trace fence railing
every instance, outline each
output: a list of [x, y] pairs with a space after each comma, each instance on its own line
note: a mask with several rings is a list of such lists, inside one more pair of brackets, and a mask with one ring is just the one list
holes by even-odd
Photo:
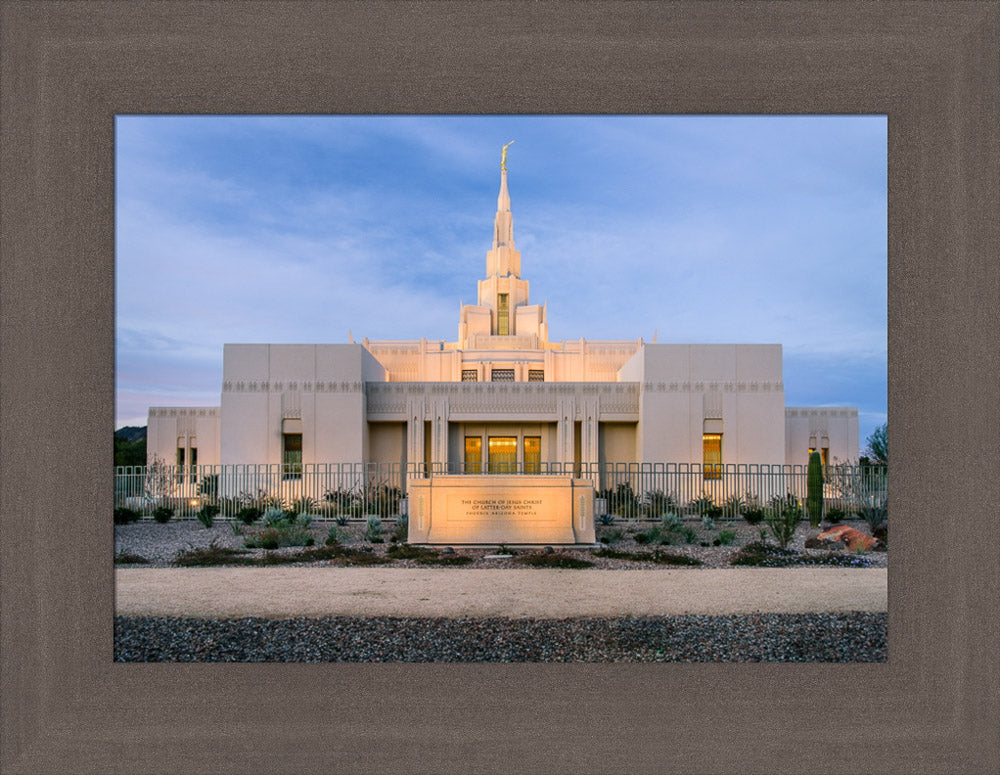
[[[658, 519], [665, 513], [733, 518], [750, 509], [762, 509], [775, 500], [792, 498], [803, 504], [807, 493], [807, 465], [735, 464], [705, 466], [694, 463], [618, 463], [596, 464], [520, 463], [508, 462], [492, 465], [435, 464], [339, 463], [286, 466], [278, 464], [246, 464], [179, 466], [162, 464], [115, 467], [115, 507], [130, 508], [142, 515], [150, 515], [158, 505], [173, 508], [175, 518], [193, 518], [204, 505], [218, 506], [221, 517], [235, 517], [243, 507], [276, 508], [307, 512], [319, 519], [347, 518], [360, 519], [372, 514], [390, 518], [403, 511], [408, 480], [441, 474], [483, 475], [492, 474], [568, 475], [593, 481], [601, 508], [623, 518]], [[885, 508], [888, 480], [885, 467], [837, 464], [824, 469], [824, 517], [833, 509], [860, 514], [867, 508]]]

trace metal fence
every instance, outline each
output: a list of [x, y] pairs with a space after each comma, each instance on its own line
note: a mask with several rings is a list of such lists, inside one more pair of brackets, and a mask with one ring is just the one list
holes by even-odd
[[[594, 481], [599, 511], [630, 519], [658, 519], [668, 511], [687, 518], [707, 515], [719, 518], [733, 518], [754, 509], [763, 509], [776, 500], [793, 499], [803, 505], [807, 495], [807, 465], [751, 464], [712, 465], [663, 463], [575, 464], [505, 462], [491, 466], [465, 466], [460, 463], [432, 464], [339, 463], [297, 465], [255, 464], [181, 466], [161, 465], [115, 467], [115, 508], [127, 508], [148, 517], [156, 507], [171, 507], [175, 518], [191, 519], [205, 506], [217, 507], [222, 518], [233, 517], [246, 508], [305, 511], [320, 519], [363, 519], [370, 514], [391, 518], [405, 511], [405, 498], [408, 480], [441, 474], [483, 475], [492, 474], [569, 475]], [[824, 468], [824, 517], [836, 508], [847, 514], [863, 514], [866, 509], [886, 508], [887, 478], [885, 467], [840, 464]]]

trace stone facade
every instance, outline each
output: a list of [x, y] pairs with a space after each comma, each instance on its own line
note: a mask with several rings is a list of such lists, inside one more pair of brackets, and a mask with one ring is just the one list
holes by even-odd
[[363, 341], [359, 344], [228, 344], [224, 346], [221, 406], [190, 408], [150, 407], [147, 453], [172, 463], [287, 463], [290, 440], [301, 463], [439, 464], [451, 471], [485, 469], [491, 462], [491, 445], [503, 446], [506, 459], [519, 464], [703, 463], [716, 447], [714, 462], [806, 464], [809, 449], [821, 449], [830, 462], [858, 457], [858, 409], [841, 407], [785, 408], [781, 344], [665, 344], [630, 341], [548, 341], [547, 306], [530, 303], [528, 281], [521, 278], [521, 256], [515, 245], [506, 169], [502, 173], [492, 245], [485, 258], [486, 277], [478, 283], [477, 303], [460, 306], [457, 341]]

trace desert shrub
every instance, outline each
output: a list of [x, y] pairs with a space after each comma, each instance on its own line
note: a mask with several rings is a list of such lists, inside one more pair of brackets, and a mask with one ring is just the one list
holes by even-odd
[[124, 507], [118, 507], [114, 509], [113, 518], [115, 525], [122, 525], [137, 521], [139, 519], [139, 515], [135, 510]]
[[846, 513], [841, 507], [830, 507], [826, 513], [826, 519], [831, 522], [842, 521], [846, 517]]
[[615, 519], [615, 515], [611, 513], [607, 513], [600, 515], [598, 520], [600, 525], [605, 526], [609, 526], [613, 524]]
[[729, 529], [722, 529], [715, 541], [717, 545], [730, 545], [734, 543], [736, 536], [736, 531]]
[[286, 506], [285, 502], [282, 497], [275, 495], [262, 495], [262, 504], [266, 510], [271, 510], [286, 511]]
[[149, 562], [149, 560], [142, 556], [134, 553], [126, 552], [119, 552], [114, 559], [115, 564], [145, 564]]
[[619, 484], [614, 490], [608, 489], [601, 491], [598, 496], [606, 500], [608, 512], [624, 518], [634, 518], [640, 515], [641, 505], [632, 488], [631, 483], [625, 482]]
[[365, 539], [372, 543], [380, 543], [383, 541], [382, 534], [382, 521], [378, 516], [372, 515], [368, 517], [366, 524]]
[[306, 511], [300, 511], [297, 515], [295, 519], [297, 524], [303, 527], [308, 527], [312, 524], [313, 520], [313, 515]]
[[668, 532], [678, 532], [682, 531], [684, 526], [682, 518], [676, 513], [672, 511], [664, 512], [661, 518], [661, 526], [664, 531]]
[[218, 491], [219, 474], [212, 474], [201, 477], [198, 483], [197, 492], [200, 499], [215, 502]]
[[207, 503], [202, 505], [196, 514], [196, 517], [201, 524], [207, 529], [212, 527], [215, 517], [219, 512], [219, 508], [217, 505]]
[[693, 543], [697, 540], [698, 536], [697, 531], [693, 527], [689, 526], [684, 526], [680, 532], [682, 536], [686, 543]]
[[287, 516], [283, 509], [271, 506], [265, 511], [262, 516], [265, 525], [269, 527], [275, 527], [287, 521]]
[[368, 512], [384, 518], [399, 514], [399, 502], [401, 497], [401, 493], [399, 487], [391, 487], [385, 484], [383, 484], [370, 490], [368, 494]]
[[830, 552], [823, 554], [800, 554], [792, 550], [781, 548], [765, 542], [753, 542], [732, 556], [730, 561], [732, 565], [755, 567], [779, 567], [816, 565], [838, 567], [868, 567], [871, 563], [864, 557], [841, 552]]
[[664, 492], [660, 490], [652, 490], [645, 493], [643, 497], [642, 509], [645, 516], [652, 518], [659, 518], [667, 512], [672, 511], [676, 509], [676, 501], [672, 494]]
[[317, 502], [312, 498], [305, 495], [294, 500], [291, 505], [290, 510], [297, 514], [306, 513], [315, 513], [317, 510]]
[[624, 537], [624, 532], [619, 528], [615, 528], [602, 531], [599, 537], [599, 542], [606, 544], [612, 544], [620, 542]]
[[396, 520], [390, 538], [390, 542], [405, 542], [408, 537], [408, 517], [405, 515], [400, 515]]
[[705, 514], [702, 518], [702, 526], [704, 530], [711, 531], [716, 529], [715, 520], [709, 515]]
[[592, 556], [613, 559], [623, 559], [635, 561], [684, 566], [698, 566], [702, 564], [700, 560], [682, 555], [673, 554], [659, 550], [652, 552], [636, 552], [620, 551], [607, 548], [603, 548], [592, 552]]
[[339, 544], [341, 539], [340, 532], [336, 525], [331, 525], [328, 529], [325, 545], [330, 546]]
[[203, 566], [232, 564], [241, 565], [252, 564], [252, 559], [245, 557], [242, 550], [219, 546], [214, 539], [209, 546], [195, 549], [190, 548], [177, 554], [174, 558], [173, 562], [178, 565], [185, 566]]
[[789, 493], [785, 498], [776, 497], [770, 502], [765, 514], [765, 520], [772, 534], [783, 550], [791, 540], [802, 517], [802, 510], [796, 498]]
[[747, 504], [740, 496], [735, 494], [727, 498], [722, 508], [727, 519], [732, 519], [743, 513], [743, 511]]
[[267, 550], [288, 547], [312, 546], [316, 540], [307, 528], [299, 524], [285, 522], [281, 524], [267, 526], [250, 530], [244, 534], [244, 543], [247, 548], [259, 548]]
[[172, 517], [174, 513], [174, 508], [165, 505], [155, 507], [153, 511], [153, 516], [156, 522], [163, 524], [167, 523]]
[[764, 509], [762, 509], [756, 499], [748, 499], [744, 504], [741, 511], [743, 517], [746, 522], [751, 525], [757, 525], [763, 521], [765, 514]]
[[413, 560], [421, 564], [430, 565], [463, 565], [472, 562], [472, 558], [466, 555], [444, 555], [434, 550], [407, 544], [398, 543], [388, 547], [387, 556], [393, 559]]
[[714, 519], [722, 515], [722, 508], [714, 503], [711, 497], [704, 493], [702, 496], [690, 502], [688, 507], [691, 512], [703, 516], [708, 516]]
[[785, 567], [795, 562], [799, 556], [796, 552], [775, 546], [764, 541], [755, 541], [747, 545], [733, 555], [729, 562], [733, 565], [755, 567]]
[[244, 524], [249, 525], [261, 518], [263, 514], [263, 510], [258, 505], [246, 505], [239, 508], [236, 513], [236, 517]]

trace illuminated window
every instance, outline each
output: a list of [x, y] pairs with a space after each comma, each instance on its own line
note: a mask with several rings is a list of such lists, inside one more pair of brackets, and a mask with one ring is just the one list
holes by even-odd
[[514, 382], [514, 369], [491, 369], [491, 381], [496, 382]]
[[488, 442], [489, 468], [489, 473], [516, 473], [517, 459], [517, 437], [490, 437]]
[[540, 437], [525, 437], [523, 442], [524, 450], [524, 471], [529, 474], [534, 473], [540, 473], [541, 469], [541, 462]]
[[462, 382], [474, 382], [478, 381], [478, 369], [462, 369]]
[[508, 302], [509, 294], [503, 293], [498, 294], [498, 303], [497, 307], [498, 313], [498, 327], [497, 331], [498, 335], [505, 336], [509, 335], [509, 313]]
[[703, 471], [705, 479], [721, 479], [722, 471], [722, 463], [721, 446], [722, 434], [705, 433], [703, 436]]
[[824, 446], [821, 450], [821, 463], [824, 468], [829, 465], [829, 448]]
[[283, 470], [283, 479], [301, 479], [302, 473], [302, 434], [298, 433], [287, 433], [283, 435], [283, 452], [282, 456]]
[[465, 456], [464, 460], [465, 466], [465, 473], [476, 474], [481, 473], [482, 451], [482, 439], [478, 436], [474, 437], [465, 437]]
[[529, 369], [528, 374], [528, 382], [544, 382], [544, 370]]

